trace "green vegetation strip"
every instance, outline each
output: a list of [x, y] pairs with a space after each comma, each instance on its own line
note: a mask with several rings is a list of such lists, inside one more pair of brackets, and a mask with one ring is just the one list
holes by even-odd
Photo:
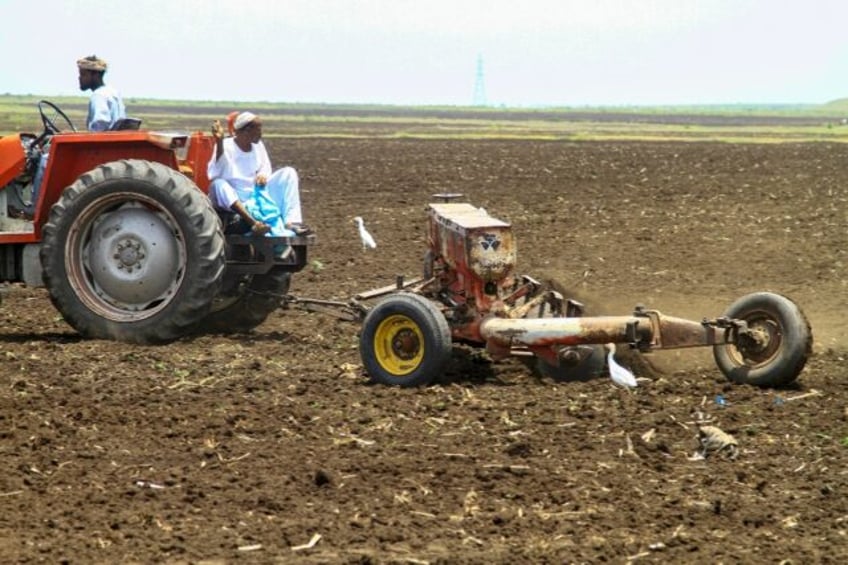
[[[848, 100], [836, 101], [825, 105], [630, 107], [598, 108], [550, 108], [410, 107], [363, 105], [285, 104], [261, 102], [152, 100], [131, 98], [126, 100], [129, 115], [143, 119], [143, 128], [162, 131], [208, 131], [214, 119], [223, 119], [232, 109], [250, 109], [262, 115], [267, 137], [312, 138], [324, 137], [343, 138], [491, 140], [550, 140], [581, 141], [585, 140], [668, 141], [714, 141], [730, 143], [848, 142], [848, 125], [840, 116], [848, 113]], [[2, 95], [0, 99], [0, 135], [21, 131], [38, 132], [42, 128], [37, 109], [38, 96]], [[50, 97], [79, 128], [83, 130], [87, 106], [87, 97]]]

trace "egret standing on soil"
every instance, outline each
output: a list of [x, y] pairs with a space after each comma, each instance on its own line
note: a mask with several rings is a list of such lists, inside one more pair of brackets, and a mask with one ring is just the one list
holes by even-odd
[[610, 343], [605, 346], [609, 351], [607, 358], [608, 365], [610, 376], [614, 383], [625, 388], [632, 388], [638, 386], [635, 377], [631, 371], [617, 363], [614, 358], [616, 348], [614, 343]]
[[367, 231], [364, 225], [364, 220], [358, 216], [353, 219], [357, 224], [360, 238], [363, 246], [363, 250], [376, 248], [376, 243], [374, 239], [371, 234]]

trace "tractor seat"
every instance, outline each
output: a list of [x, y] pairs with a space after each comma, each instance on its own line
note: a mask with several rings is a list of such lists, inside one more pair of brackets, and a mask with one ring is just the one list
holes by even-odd
[[114, 123], [109, 129], [109, 131], [117, 131], [138, 130], [142, 122], [142, 119], [132, 118], [121, 118]]

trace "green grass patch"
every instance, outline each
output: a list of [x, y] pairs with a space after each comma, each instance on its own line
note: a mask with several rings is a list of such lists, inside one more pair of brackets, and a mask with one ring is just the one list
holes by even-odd
[[[823, 105], [726, 105], [704, 106], [521, 108], [361, 105], [301, 104], [261, 102], [158, 100], [129, 97], [126, 101], [129, 115], [142, 119], [144, 129], [167, 131], [208, 131], [214, 119], [223, 119], [233, 109], [249, 109], [262, 115], [267, 137], [315, 138], [464, 139], [556, 140], [709, 141], [732, 143], [831, 142], [848, 142], [848, 128], [840, 116], [848, 113], [848, 99]], [[0, 135], [24, 131], [38, 133], [42, 129], [37, 109], [38, 95], [1, 95], [0, 100]], [[88, 98], [84, 96], [69, 96], [50, 99], [67, 113], [78, 129], [84, 129]]]

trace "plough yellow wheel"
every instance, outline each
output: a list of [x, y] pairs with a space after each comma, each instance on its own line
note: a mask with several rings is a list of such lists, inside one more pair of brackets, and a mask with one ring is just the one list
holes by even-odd
[[365, 318], [360, 338], [360, 354], [367, 373], [373, 381], [388, 385], [407, 387], [426, 385], [441, 373], [451, 353], [451, 334], [446, 319], [436, 306], [424, 297], [409, 293], [400, 293], [388, 297], [378, 304]]

